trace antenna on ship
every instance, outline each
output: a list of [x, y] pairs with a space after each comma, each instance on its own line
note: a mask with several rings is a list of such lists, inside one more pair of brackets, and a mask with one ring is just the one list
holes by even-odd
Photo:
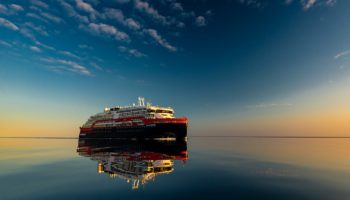
[[145, 106], [144, 99], [144, 97], [138, 97], [138, 105], [141, 106]]

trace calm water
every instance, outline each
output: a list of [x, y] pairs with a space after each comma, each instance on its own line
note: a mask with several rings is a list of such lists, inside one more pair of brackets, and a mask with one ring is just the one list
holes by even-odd
[[0, 139], [0, 200], [17, 199], [187, 199], [193, 198], [208, 199], [339, 199], [350, 199], [350, 139], [264, 138], [196, 138], [189, 138], [187, 143], [159, 142], [149, 142], [140, 144], [135, 142], [92, 141], [80, 141], [73, 139]]

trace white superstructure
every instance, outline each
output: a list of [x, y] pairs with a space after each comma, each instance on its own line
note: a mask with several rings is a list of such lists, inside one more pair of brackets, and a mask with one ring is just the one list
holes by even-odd
[[[81, 127], [90, 127], [98, 121], [97, 126], [104, 126], [115, 125], [108, 121], [104, 121], [102, 120], [117, 119], [124, 119], [136, 117], [144, 118], [149, 119], [170, 119], [175, 118], [174, 113], [174, 109], [170, 107], [166, 107], [154, 106], [149, 103], [145, 104], [145, 99], [139, 96], [137, 105], [133, 104], [132, 106], [117, 106], [109, 108], [104, 108], [104, 112], [98, 113], [90, 117], [86, 123]], [[140, 118], [139, 120], [140, 126], [143, 122]], [[129, 122], [118, 122], [120, 123], [131, 123], [130, 120]], [[133, 122], [137, 122], [136, 118]]]

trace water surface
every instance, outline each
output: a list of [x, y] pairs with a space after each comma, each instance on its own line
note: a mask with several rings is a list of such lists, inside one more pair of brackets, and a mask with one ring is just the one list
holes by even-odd
[[[13, 199], [138, 199], [189, 199], [193, 198], [200, 199], [330, 199], [350, 199], [350, 139], [338, 138], [273, 138], [193, 137], [188, 139], [187, 144], [137, 144], [128, 142], [100, 143], [82, 143], [75, 139], [24, 139], [4, 138], [0, 139], [0, 199], [4, 200]], [[141, 179], [135, 186], [135, 175]]]

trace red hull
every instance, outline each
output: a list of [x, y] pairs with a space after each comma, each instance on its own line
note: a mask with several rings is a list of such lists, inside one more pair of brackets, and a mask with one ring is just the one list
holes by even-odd
[[[188, 119], [186, 117], [180, 118], [154, 118], [134, 117], [129, 117], [127, 118], [109, 119], [97, 120], [93, 123], [91, 127], [86, 127], [88, 128], [81, 127], [80, 130], [81, 133], [87, 133], [92, 131], [96, 129], [103, 129], [107, 127], [104, 127], [95, 127], [96, 124], [100, 122], [130, 122], [130, 123], [126, 125], [112, 126], [115, 128], [126, 128], [131, 127], [129, 128], [146, 127], [152, 125], [164, 124], [171, 125], [171, 124], [178, 125], [186, 125], [186, 127], [188, 123]], [[143, 121], [141, 123], [140, 119], [141, 120]], [[110, 127], [108, 127], [108, 128], [112, 128]]]

